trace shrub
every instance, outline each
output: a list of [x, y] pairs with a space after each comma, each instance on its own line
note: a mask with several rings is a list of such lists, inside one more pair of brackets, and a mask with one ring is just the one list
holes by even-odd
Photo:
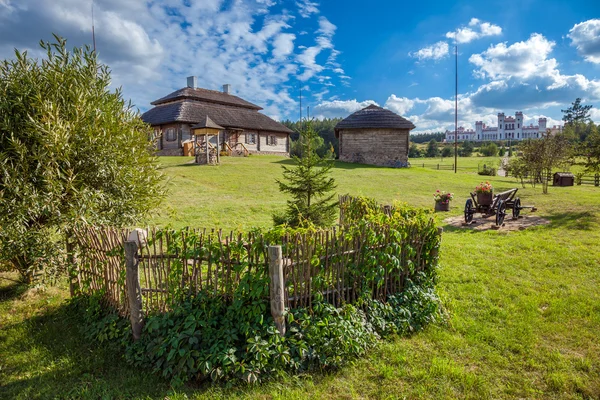
[[478, 167], [478, 175], [487, 176], [496, 176], [497, 174], [497, 168], [496, 166], [488, 165], [484, 164], [484, 165]]
[[421, 282], [408, 282], [405, 292], [388, 298], [387, 303], [369, 299], [359, 303], [363, 307], [348, 305], [338, 308], [317, 299], [311, 310], [304, 308], [290, 310], [287, 315], [287, 333], [281, 337], [267, 309], [252, 300], [228, 303], [222, 298], [205, 292], [186, 299], [169, 312], [147, 318], [142, 337], [138, 342], [132, 342], [129, 321], [118, 316], [115, 311], [108, 311], [99, 296], [80, 296], [71, 300], [71, 307], [82, 319], [82, 329], [87, 339], [111, 344], [123, 349], [125, 360], [136, 367], [147, 368], [167, 379], [176, 386], [191, 380], [204, 380], [221, 381], [234, 379], [252, 383], [276, 376], [282, 372], [320, 371], [338, 369], [376, 345], [378, 339], [393, 334], [411, 334], [422, 329], [429, 323], [442, 321], [440, 302], [433, 289], [433, 281], [422, 273]]
[[123, 225], [137, 221], [155, 208], [163, 197], [162, 174], [151, 150], [153, 144], [149, 126], [143, 123], [134, 107], [124, 100], [120, 90], [110, 90], [111, 79], [108, 67], [99, 63], [94, 52], [87, 47], [67, 50], [66, 40], [56, 37], [56, 43], [40, 43], [46, 57], [42, 60], [30, 59], [26, 52], [16, 51], [14, 59], [0, 61], [0, 261], [9, 264], [22, 275], [23, 280], [31, 282], [39, 270], [48, 274], [59, 270], [62, 256], [59, 249], [65, 247], [64, 239], [76, 223], [83, 221], [98, 224]]

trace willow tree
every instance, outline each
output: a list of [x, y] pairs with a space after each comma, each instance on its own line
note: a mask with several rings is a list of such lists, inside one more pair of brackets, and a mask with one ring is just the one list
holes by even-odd
[[333, 165], [333, 157], [322, 157], [317, 154], [317, 144], [320, 138], [312, 127], [310, 120], [304, 127], [299, 138], [300, 155], [292, 157], [296, 165], [292, 167], [283, 166], [283, 180], [277, 180], [281, 192], [291, 195], [291, 199], [287, 201], [287, 206], [284, 214], [277, 214], [272, 217], [276, 225], [287, 224], [294, 227], [312, 224], [319, 226], [328, 226], [335, 220], [337, 203], [333, 200], [335, 194], [331, 193], [336, 187], [334, 179], [329, 176]]
[[28, 57], [27, 53], [16, 50], [14, 59], [0, 61], [0, 262], [19, 271], [26, 280], [31, 281], [37, 271], [55, 268], [61, 265], [64, 238], [78, 222], [124, 225], [136, 223], [157, 206], [164, 194], [158, 163], [153, 154], [149, 127], [143, 123], [130, 103], [124, 100], [120, 89], [110, 90], [110, 72], [107, 66], [99, 63], [95, 54], [89, 47], [67, 49], [65, 40], [55, 36], [56, 42], [40, 42], [46, 56], [40, 60]]

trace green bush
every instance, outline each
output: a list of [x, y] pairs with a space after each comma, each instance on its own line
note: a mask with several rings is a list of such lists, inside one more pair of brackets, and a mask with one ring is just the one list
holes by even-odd
[[164, 194], [162, 173], [152, 151], [153, 143], [150, 127], [141, 121], [135, 108], [123, 98], [121, 89], [111, 90], [110, 68], [99, 63], [95, 53], [88, 47], [68, 50], [65, 39], [57, 37], [55, 43], [41, 42], [44, 59], [31, 59], [26, 52], [16, 51], [13, 59], [0, 60], [0, 262], [19, 272], [23, 280], [30, 283], [41, 274], [54, 275], [65, 268], [62, 250], [74, 226], [81, 222], [122, 226], [136, 222], [149, 214], [160, 202]]
[[167, 379], [176, 386], [191, 380], [223, 381], [232, 379], [252, 383], [286, 372], [320, 371], [340, 368], [376, 345], [378, 339], [393, 334], [409, 334], [421, 330], [426, 324], [442, 320], [440, 303], [430, 284], [424, 286], [409, 282], [405, 292], [388, 298], [387, 303], [369, 299], [363, 303], [364, 309], [350, 305], [338, 308], [317, 299], [310, 310], [303, 308], [290, 310], [286, 316], [288, 329], [285, 336], [281, 337], [266, 307], [268, 303], [251, 294], [248, 300], [227, 304], [222, 297], [201, 293], [182, 302], [171, 311], [147, 318], [142, 337], [139, 341], [133, 343], [128, 319], [119, 318], [115, 311], [107, 311], [99, 297], [80, 296], [72, 300], [71, 305], [83, 318], [82, 329], [88, 339], [120, 346], [124, 351], [126, 361], [136, 367], [147, 368]]

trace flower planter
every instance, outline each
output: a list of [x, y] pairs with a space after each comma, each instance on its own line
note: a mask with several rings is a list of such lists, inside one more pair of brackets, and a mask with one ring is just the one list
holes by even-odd
[[435, 202], [435, 211], [449, 211], [450, 209], [450, 202], [443, 203], [441, 202]]
[[493, 200], [493, 193], [491, 192], [488, 192], [484, 193], [477, 193], [477, 201], [478, 205], [491, 205]]

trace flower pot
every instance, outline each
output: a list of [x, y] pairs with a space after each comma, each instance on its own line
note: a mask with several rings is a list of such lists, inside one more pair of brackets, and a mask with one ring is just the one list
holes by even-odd
[[450, 202], [443, 203], [441, 202], [435, 202], [435, 211], [449, 211], [450, 207]]
[[493, 193], [491, 192], [488, 192], [484, 193], [477, 193], [477, 201], [478, 205], [491, 205], [493, 200]]

